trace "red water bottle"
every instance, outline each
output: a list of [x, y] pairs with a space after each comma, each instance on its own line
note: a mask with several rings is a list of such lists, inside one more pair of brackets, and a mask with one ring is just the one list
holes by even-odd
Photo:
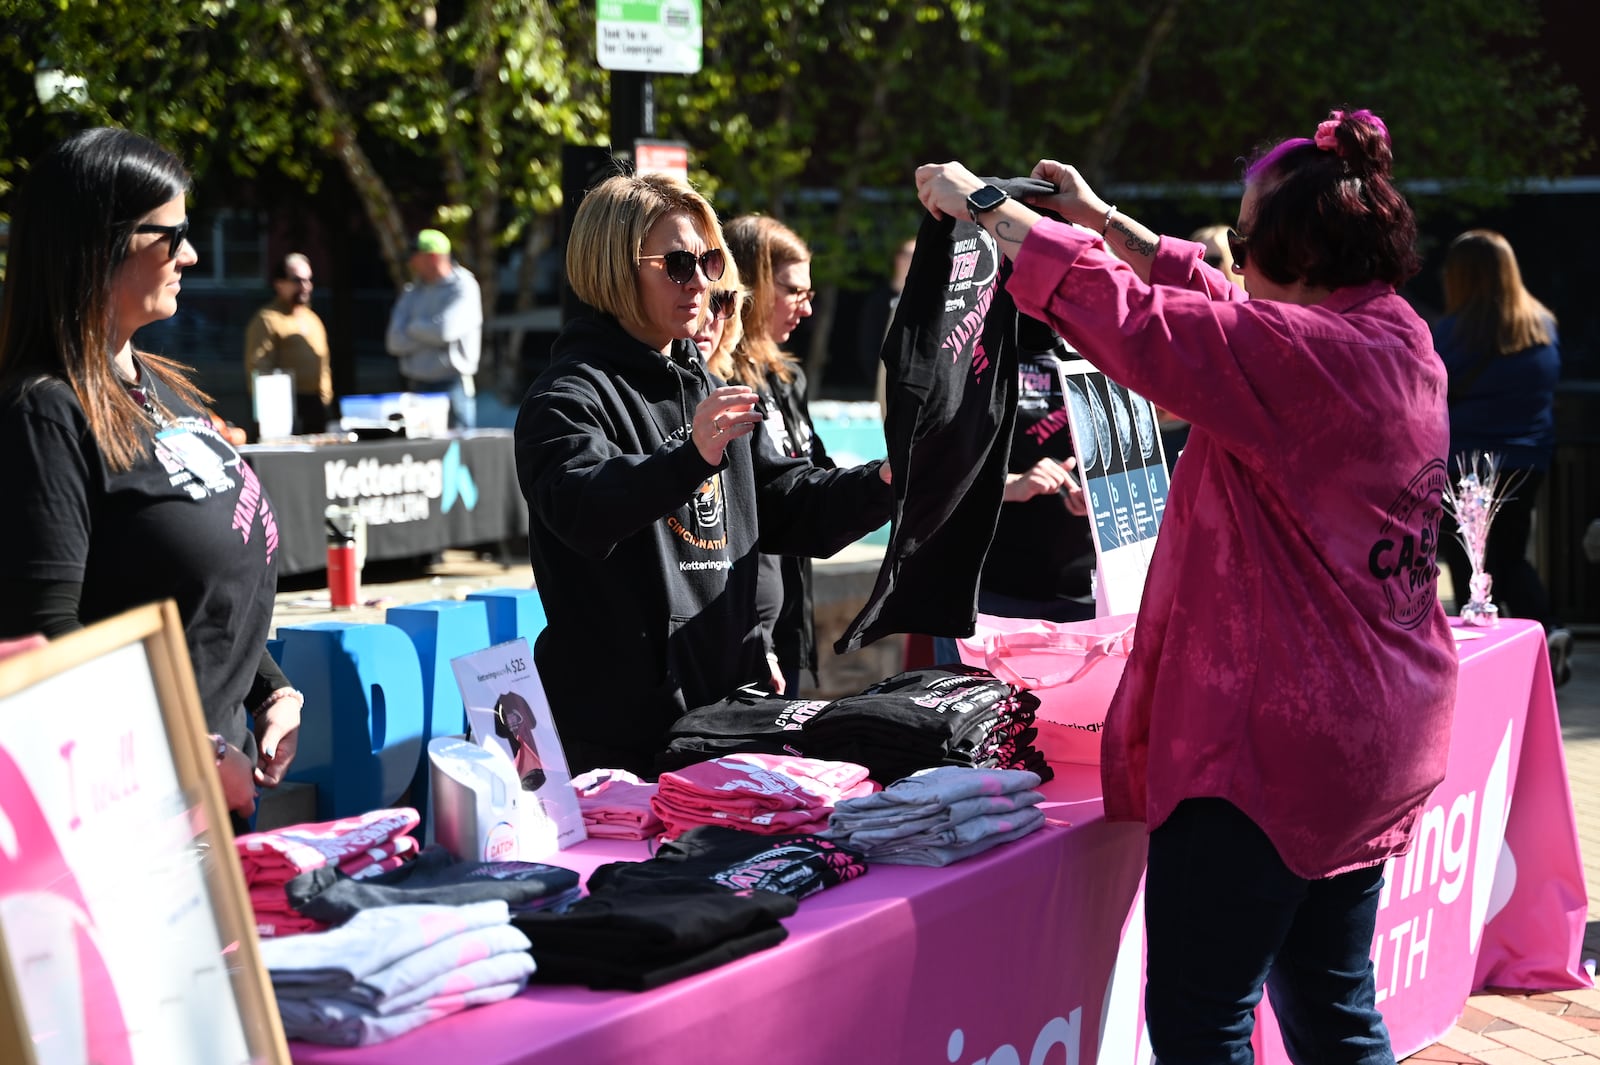
[[359, 575], [356, 557], [356, 546], [354, 540], [331, 543], [327, 546], [327, 569], [329, 590], [332, 608], [338, 610], [354, 608], [359, 595]]
[[328, 508], [325, 518], [327, 533], [327, 575], [332, 609], [352, 609], [359, 599], [359, 568], [357, 555], [356, 512], [353, 508], [333, 506]]

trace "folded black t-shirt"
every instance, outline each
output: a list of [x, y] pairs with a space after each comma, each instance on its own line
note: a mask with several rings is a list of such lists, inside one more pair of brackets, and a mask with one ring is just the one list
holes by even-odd
[[761, 890], [782, 893], [797, 900], [866, 873], [865, 858], [859, 851], [807, 834], [765, 836], [720, 826], [696, 826], [673, 840], [662, 844], [654, 857], [642, 862], [612, 862], [593, 871], [588, 882], [591, 896], [648, 890], [662, 881], [706, 881], [734, 891]]
[[383, 906], [422, 903], [460, 905], [492, 900], [504, 900], [512, 910], [532, 910], [561, 900], [577, 889], [579, 874], [566, 868], [534, 862], [460, 862], [438, 844], [424, 848], [413, 862], [368, 878], [354, 879], [329, 866], [297, 876], [284, 885], [289, 904], [305, 917], [331, 924], [341, 924], [362, 910]]
[[538, 983], [577, 983], [596, 989], [646, 990], [708, 969], [782, 941], [788, 933], [778, 920], [795, 912], [795, 899], [768, 891], [731, 892], [707, 881], [691, 883], [680, 880], [667, 891], [609, 892], [584, 898], [561, 913], [514, 914], [511, 922], [528, 936], [537, 968], [531, 980]]

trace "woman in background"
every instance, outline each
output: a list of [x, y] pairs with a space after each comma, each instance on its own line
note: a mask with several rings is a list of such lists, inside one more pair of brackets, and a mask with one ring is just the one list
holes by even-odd
[[[739, 284], [736, 263], [730, 259], [726, 265], [724, 275], [708, 295], [708, 309], [704, 322], [691, 338], [707, 368], [720, 367], [726, 371], [731, 367], [732, 352], [742, 336], [741, 310], [748, 296]], [[786, 681], [772, 642], [772, 633], [782, 605], [782, 576], [776, 564], [766, 565], [764, 556], [758, 579], [757, 606], [769, 672], [768, 686], [774, 694], [783, 694], [787, 689]]]
[[185, 209], [189, 178], [178, 159], [158, 145], [129, 131], [102, 127], [74, 134], [32, 166], [13, 211], [0, 348], [0, 488], [9, 513], [0, 526], [0, 638], [37, 632], [53, 638], [140, 605], [170, 598], [176, 600], [226, 800], [239, 828], [253, 811], [256, 785], [276, 786], [294, 757], [302, 700], [264, 650], [274, 603], [278, 526], [256, 476], [217, 430], [183, 364], [133, 348], [135, 330], [175, 314], [183, 270], [197, 262]]
[[[768, 216], [744, 214], [724, 227], [732, 255], [750, 295], [741, 314], [742, 335], [726, 357], [710, 363], [711, 371], [729, 381], [748, 386], [760, 395], [768, 437], [782, 456], [805, 459], [821, 469], [835, 468], [813, 426], [808, 410], [805, 377], [798, 361], [781, 349], [802, 320], [812, 314], [811, 250], [794, 231]], [[779, 662], [782, 684], [774, 690], [798, 695], [802, 670], [808, 671], [815, 683], [817, 659], [812, 600], [812, 564], [807, 557], [763, 555], [761, 589], [764, 613], [776, 615], [770, 626], [770, 644]]]
[[691, 338], [705, 364], [726, 365], [730, 353], [742, 334], [739, 320], [741, 306], [747, 297], [738, 282], [736, 265], [729, 261], [722, 277], [707, 296], [707, 312], [701, 325]]
[[[1475, 452], [1496, 454], [1507, 494], [1490, 528], [1484, 559], [1495, 599], [1503, 601], [1508, 615], [1536, 620], [1545, 628], [1556, 686], [1570, 679], [1571, 634], [1555, 621], [1544, 584], [1526, 556], [1534, 507], [1553, 455], [1555, 443], [1554, 396], [1561, 369], [1556, 318], [1524, 287], [1515, 254], [1506, 238], [1493, 230], [1475, 229], [1460, 234], [1449, 247], [1444, 264], [1445, 315], [1434, 328], [1434, 344], [1449, 374], [1451, 480], [1460, 476], [1460, 464]], [[1466, 599], [1471, 569], [1453, 520], [1447, 520], [1440, 544], [1440, 559], [1449, 565], [1457, 606]]]

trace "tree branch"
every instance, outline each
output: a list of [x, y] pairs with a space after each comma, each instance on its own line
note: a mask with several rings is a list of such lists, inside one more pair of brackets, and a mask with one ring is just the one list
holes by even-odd
[[398, 290], [409, 278], [406, 262], [404, 227], [397, 202], [359, 143], [355, 126], [308, 43], [300, 33], [289, 10], [279, 7], [277, 26], [292, 57], [303, 73], [314, 102], [331, 119], [333, 128], [332, 154], [343, 165], [377, 237], [387, 266]]

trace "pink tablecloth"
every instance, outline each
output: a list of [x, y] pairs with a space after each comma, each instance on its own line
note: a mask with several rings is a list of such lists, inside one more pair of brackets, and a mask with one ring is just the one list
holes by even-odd
[[[450, 1017], [393, 1042], [358, 1051], [290, 1044], [299, 1065], [422, 1065], [463, 1060], [478, 1065], [795, 1063], [854, 1061], [961, 1064], [979, 1061], [1138, 1063], [1148, 1061], [1140, 1010], [1142, 927], [1137, 908], [1145, 853], [1142, 825], [1107, 825], [1100, 817], [1097, 769], [1065, 765], [1047, 791], [1055, 824], [980, 858], [944, 870], [875, 865], [865, 877], [808, 899], [787, 923], [792, 935], [779, 947], [649, 993], [594, 992], [572, 987], [535, 987], [511, 1001]], [[1484, 985], [1542, 988], [1587, 986], [1579, 960], [1587, 898], [1543, 642], [1536, 625], [1507, 622], [1462, 646], [1462, 679], [1449, 778], [1436, 794], [1415, 860], [1395, 862], [1375, 948], [1382, 1005], [1401, 1055], [1431, 1042], [1454, 1022], [1471, 988]], [[591, 840], [557, 859], [584, 872], [609, 859], [643, 857], [643, 845]], [[1263, 1017], [1260, 1061], [1285, 1061], [1270, 1017]]]
[[[1399, 1056], [1434, 1043], [1458, 1018], [1469, 992], [1488, 987], [1539, 990], [1592, 986], [1580, 958], [1587, 914], [1587, 894], [1543, 630], [1533, 622], [1506, 620], [1491, 629], [1457, 629], [1461, 674], [1447, 777], [1431, 797], [1417, 841], [1409, 854], [1390, 862], [1373, 950], [1379, 1003]], [[1267, 1064], [1288, 1061], [1269, 1017], [1258, 1031], [1258, 1061]]]

